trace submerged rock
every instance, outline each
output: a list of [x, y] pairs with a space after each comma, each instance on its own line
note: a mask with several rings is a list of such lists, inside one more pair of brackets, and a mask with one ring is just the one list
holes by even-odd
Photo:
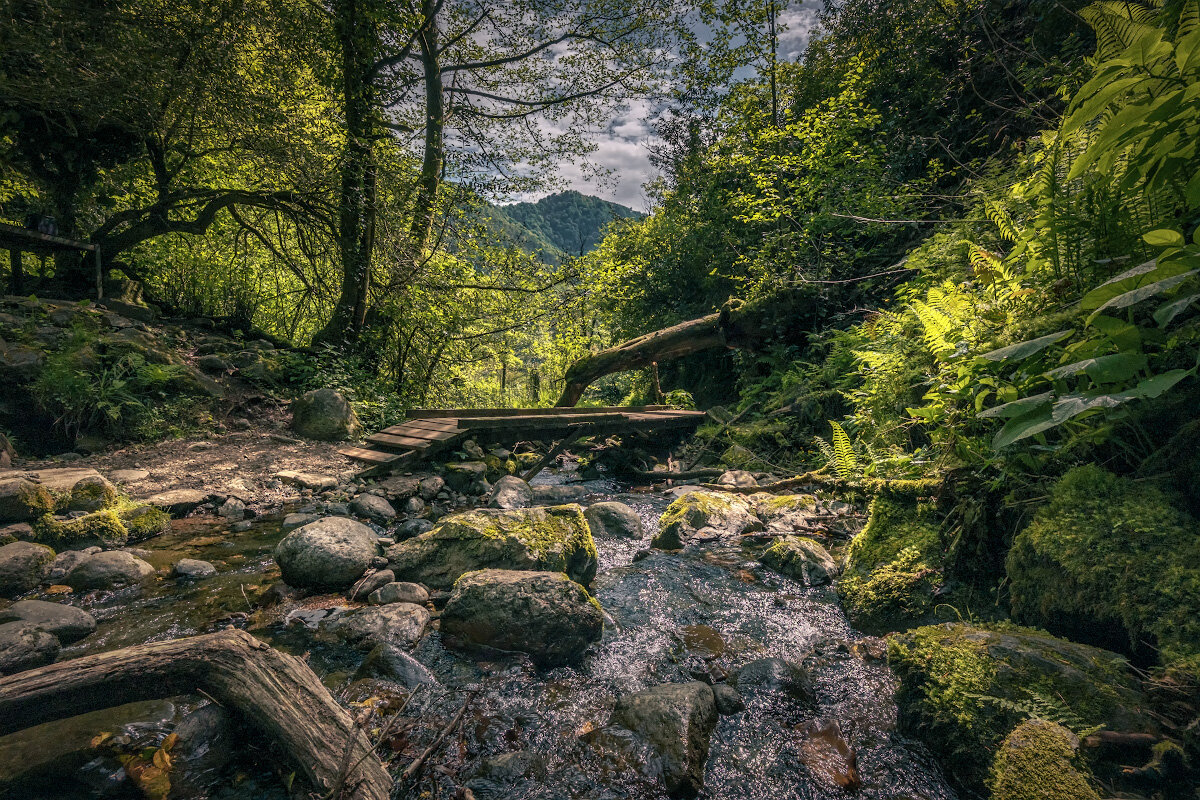
[[203, 579], [217, 574], [216, 568], [209, 562], [197, 559], [181, 559], [173, 565], [172, 574], [177, 577], [188, 579]]
[[63, 644], [69, 644], [84, 638], [96, 630], [96, 620], [91, 614], [83, 610], [66, 604], [35, 600], [22, 600], [0, 611], [0, 623], [23, 622], [40, 628], [55, 636]]
[[632, 539], [641, 539], [645, 536], [641, 519], [634, 509], [623, 503], [612, 501], [606, 501], [591, 505], [585, 510], [584, 514], [593, 535], [618, 537]]
[[661, 549], [680, 549], [703, 528], [711, 528], [724, 537], [735, 537], [748, 532], [762, 530], [763, 526], [745, 498], [736, 495], [706, 491], [692, 491], [675, 500], [660, 519], [658, 532], [652, 541], [652, 546]]
[[438, 685], [439, 681], [424, 665], [400, 648], [393, 644], [382, 644], [372, 649], [355, 673], [355, 679], [368, 678], [377, 678], [394, 682], [412, 690], [422, 685]]
[[798, 748], [798, 759], [818, 782], [841, 789], [854, 790], [861, 787], [861, 780], [857, 768], [857, 754], [843, 735], [837, 720], [817, 719], [804, 724], [800, 729], [801, 739]]
[[1008, 625], [994, 629], [955, 623], [924, 627], [889, 637], [889, 663], [902, 682], [896, 697], [903, 732], [919, 733], [934, 753], [938, 753], [949, 775], [972, 791], [979, 791], [987, 777], [993, 753], [1007, 733], [1025, 717], [1014, 709], [1033, 702], [1048, 703], [1088, 725], [1101, 725], [1113, 731], [1156, 733], [1158, 725], [1145, 711], [1150, 705], [1123, 657], [1111, 652], [1057, 638], [1043, 632]]
[[18, 541], [0, 546], [0, 596], [11, 597], [36, 588], [46, 576], [55, 557], [54, 551], [46, 546], [29, 542]]
[[594, 541], [579, 506], [556, 507], [508, 510], [478, 509], [446, 517], [431, 531], [388, 548], [386, 554], [391, 568], [399, 579], [420, 583], [435, 589], [449, 589], [462, 574], [480, 569], [545, 570], [564, 572], [571, 578], [587, 586], [595, 576], [598, 564]]
[[236, 725], [229, 712], [214, 702], [187, 713], [173, 731], [179, 739], [170, 751], [172, 766], [170, 774], [172, 798], [207, 797], [210, 791], [223, 777], [222, 771], [236, 755]]
[[0, 624], [0, 674], [10, 674], [46, 665], [53, 662], [61, 648], [59, 640], [53, 635], [40, 627], [24, 621], [16, 621]]
[[65, 577], [65, 583], [76, 591], [86, 591], [94, 589], [107, 589], [146, 582], [152, 580], [155, 574], [153, 566], [128, 552], [118, 551], [107, 551], [94, 554], [83, 560], [71, 569]]
[[[1079, 739], [1070, 731], [1052, 722], [1039, 719], [1030, 719], [1020, 724], [1006, 737], [996, 754], [989, 783], [992, 790], [991, 800], [1032, 800], [1051, 797], [1055, 800], [1099, 800], [1099, 796], [1090, 784], [1086, 766], [1078, 754]], [[1048, 793], [1053, 786], [1053, 794]]]
[[732, 678], [732, 683], [742, 695], [754, 695], [763, 692], [781, 692], [798, 699], [806, 699], [812, 696], [812, 681], [803, 668], [782, 658], [770, 657], [750, 662], [739, 669]]
[[827, 584], [838, 574], [838, 566], [830, 554], [818, 542], [806, 537], [793, 537], [789, 536], [778, 540], [774, 543], [759, 556], [760, 563], [782, 574], [800, 581], [807, 586], [815, 586]]
[[459, 579], [441, 617], [441, 630], [445, 636], [464, 645], [503, 651], [518, 651], [528, 654], [534, 663], [544, 668], [578, 661], [591, 643], [600, 639], [603, 629], [603, 613], [598, 604], [583, 587], [560, 572], [540, 572], [488, 569], [466, 574]]
[[712, 688], [718, 713], [722, 715], [731, 715], [743, 711], [746, 707], [744, 699], [736, 689], [726, 684], [714, 684]]
[[387, 605], [367, 606], [338, 615], [334, 615], [319, 623], [318, 630], [323, 638], [336, 640], [361, 651], [369, 651], [380, 645], [391, 645], [411, 649], [423, 636], [431, 618], [428, 610], [421, 606], [409, 603], [395, 603]]
[[374, 534], [366, 525], [345, 517], [328, 517], [303, 526], [291, 532], [278, 543], [274, 554], [285, 582], [298, 588], [341, 590], [351, 586], [372, 564], [377, 552]]
[[525, 508], [532, 505], [533, 491], [529, 484], [519, 477], [508, 475], [500, 478], [494, 485], [488, 504], [490, 508], [507, 509]]
[[650, 745], [658, 760], [650, 768], [659, 773], [665, 790], [672, 796], [693, 796], [701, 790], [711, 735], [717, 721], [716, 702], [712, 688], [705, 683], [695, 682], [663, 685], [620, 697], [608, 724], [631, 731]]
[[328, 387], [308, 392], [293, 402], [291, 408], [293, 416], [291, 426], [294, 431], [302, 436], [323, 441], [341, 441], [355, 436], [361, 428], [357, 416], [348, 401], [338, 392]]

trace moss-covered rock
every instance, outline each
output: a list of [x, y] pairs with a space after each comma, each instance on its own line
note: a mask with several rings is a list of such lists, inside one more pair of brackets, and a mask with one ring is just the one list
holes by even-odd
[[808, 537], [788, 536], [777, 540], [759, 556], [759, 562], [779, 573], [800, 581], [809, 587], [828, 584], [838, 572], [837, 564], [821, 544]]
[[1076, 721], [1082, 726], [1103, 725], [1115, 731], [1154, 732], [1157, 724], [1142, 712], [1148, 705], [1124, 658], [1115, 653], [1060, 639], [1040, 631], [1008, 625], [985, 627], [951, 623], [923, 627], [889, 638], [888, 661], [902, 682], [897, 694], [902, 730], [923, 739], [941, 759], [948, 773], [962, 786], [977, 791], [988, 777], [988, 768], [1002, 739], [1027, 715], [1021, 709]]
[[22, 522], [35, 520], [44, 514], [52, 512], [55, 508], [55, 500], [45, 486], [22, 478], [14, 478], [0, 481], [0, 522]]
[[1064, 633], [1086, 631], [1099, 641], [1128, 642], [1130, 646], [1154, 640], [1165, 662], [1200, 652], [1200, 538], [1197, 521], [1172, 506], [1169, 497], [1155, 488], [1107, 472], [1095, 466], [1083, 466], [1068, 472], [1054, 488], [1050, 503], [1039, 511], [1031, 524], [1016, 537], [1007, 560], [1013, 613], [1018, 619]]
[[1090, 784], [1087, 767], [1078, 756], [1078, 738], [1069, 730], [1055, 723], [1039, 719], [1030, 719], [1017, 726], [1003, 741], [993, 763], [990, 785], [992, 791], [991, 800], [1099, 800], [1099, 796]]
[[51, 514], [44, 515], [33, 524], [33, 539], [58, 548], [73, 548], [96, 545], [107, 548], [121, 547], [131, 542], [141, 541], [164, 532], [170, 525], [170, 517], [164, 512], [151, 506], [139, 504], [121, 497], [112, 507], [75, 517], [57, 517]]
[[843, 577], [839, 584], [839, 594], [853, 625], [865, 631], [877, 634], [904, 629], [932, 620], [936, 592], [942, 587], [944, 552], [940, 531], [940, 518], [932, 507], [909, 497], [893, 493], [881, 493], [871, 503], [868, 524], [852, 540], [846, 556]]
[[742, 496], [712, 491], [695, 491], [685, 494], [672, 502], [660, 519], [658, 532], [652, 541], [652, 547], [664, 549], [679, 549], [701, 529], [709, 527], [731, 536], [762, 529], [762, 523], [754, 513], [749, 501]]
[[386, 554], [397, 579], [421, 583], [434, 588], [448, 589], [465, 573], [483, 569], [525, 570], [562, 572], [583, 585], [589, 584], [595, 576], [598, 566], [597, 550], [580, 506], [573, 505], [505, 510], [477, 509], [449, 516], [429, 532], [390, 547]]

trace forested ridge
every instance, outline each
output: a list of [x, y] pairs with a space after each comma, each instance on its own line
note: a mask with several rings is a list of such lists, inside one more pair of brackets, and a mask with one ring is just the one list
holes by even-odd
[[[355, 674], [415, 686], [450, 658], [417, 645], [432, 617], [452, 648], [489, 634], [491, 651], [527, 653], [538, 670], [572, 664], [553, 726], [573, 743], [553, 758], [521, 715], [497, 698], [544, 696], [537, 670], [498, 690], [486, 664], [431, 704], [404, 734], [439, 748], [477, 697], [514, 732], [466, 732], [438, 778], [421, 777], [426, 757], [391, 729], [373, 685], [338, 697], [376, 709], [375, 728], [397, 788], [451, 797], [588, 794], [579, 781], [596, 768], [633, 796], [734, 796], [763, 775], [806, 796], [993, 797], [997, 800], [1194, 797], [1200, 779], [1200, 118], [1200, 4], [1195, 0], [843, 0], [823, 3], [625, 0], [210, 1], [4, 0], [0, 37], [0, 221], [97, 246], [100, 256], [69, 250], [12, 257], [0, 328], [0, 456], [18, 467], [65, 454], [125, 468], [129, 454], [263, 431], [254, 467], [297, 495], [278, 511], [368, 520], [383, 537], [341, 583], [307, 576], [280, 544], [281, 584], [360, 600], [357, 579], [420, 610], [385, 625], [416, 632], [395, 654], [372, 652]], [[338, 458], [303, 442], [374, 434], [418, 409], [544, 408], [665, 405], [709, 412], [705, 423], [684, 438], [627, 433], [572, 439], [558, 480], [608, 481], [584, 518], [570, 487], [534, 482], [555, 437], [455, 441], [428, 475], [329, 477], [284, 467], [265, 451], [282, 443], [294, 459]], [[647, 214], [563, 187], [562, 165], [584, 163], [629, 107], [653, 109]], [[12, 483], [31, 540], [58, 547], [84, 529], [68, 515], [101, 515], [133, 542], [141, 503], [118, 493], [93, 508]], [[846, 626], [795, 658], [779, 649], [834, 618], [801, 610], [761, 567], [825, 598]], [[678, 631], [658, 650], [629, 632], [667, 624], [640, 616], [641, 596], [682, 603]], [[896, 679], [894, 722], [853, 720], [838, 692], [879, 692]], [[555, 599], [568, 623], [491, 618], [522, 592]], [[752, 630], [721, 636], [716, 616], [689, 617], [710, 580]], [[621, 549], [643, 532], [636, 513], [608, 508], [666, 482], [645, 549]], [[233, 489], [191, 506], [240, 525], [250, 490]], [[708, 736], [743, 712], [759, 733], [754, 758], [736, 750], [743, 727]], [[691, 716], [667, 733], [642, 727], [660, 702]], [[787, 23], [811, 18], [817, 25], [800, 53], [781, 49]], [[624, 646], [651, 665], [631, 683], [608, 663]], [[767, 583], [786, 626], [743, 593]], [[606, 686], [608, 724], [574, 681]], [[301, 431], [305, 413], [336, 418], [331, 436]], [[272, 428], [291, 402], [299, 441]], [[891, 673], [877, 680], [838, 671], [846, 661]], [[493, 764], [502, 736], [524, 760]], [[858, 701], [892, 710], [891, 694], [860, 694]], [[353, 624], [299, 615], [314, 630]], [[497, 556], [485, 540], [520, 541]]]

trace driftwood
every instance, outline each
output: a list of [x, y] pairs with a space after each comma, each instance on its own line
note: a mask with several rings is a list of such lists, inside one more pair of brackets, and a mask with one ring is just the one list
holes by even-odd
[[[366, 737], [343, 708], [337, 704], [309, 667], [299, 658], [277, 651], [241, 630], [228, 631], [125, 648], [66, 661], [0, 678], [0, 736], [39, 724], [131, 702], [202, 692], [236, 713], [271, 740], [277, 742], [297, 770], [323, 795], [340, 789], [339, 797], [349, 800], [387, 800], [393, 783]], [[344, 762], [353, 765], [341, 781]]]
[[579, 359], [570, 365], [564, 377], [565, 387], [555, 406], [575, 406], [588, 386], [600, 377], [610, 374], [644, 367], [714, 348], [741, 348], [760, 343], [776, 335], [776, 331], [763, 328], [774, 317], [775, 311], [764, 305], [748, 304], [731, 298], [718, 312], [643, 335]]
[[794, 477], [755, 486], [742, 487], [719, 484], [701, 484], [699, 488], [738, 494], [775, 493], [810, 485], [826, 489], [846, 492], [859, 491], [871, 494], [883, 492], [890, 492], [902, 494], [935, 494], [943, 482], [939, 479], [913, 480], [889, 480], [873, 478], [845, 479], [814, 471]]
[[726, 470], [715, 468], [698, 469], [678, 471], [628, 471], [623, 473], [640, 480], [658, 481], [673, 480], [683, 480], [695, 478], [718, 477], [723, 474]]

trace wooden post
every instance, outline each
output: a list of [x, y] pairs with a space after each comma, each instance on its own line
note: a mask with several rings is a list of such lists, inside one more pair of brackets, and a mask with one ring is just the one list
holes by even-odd
[[21, 250], [17, 248], [13, 248], [9, 250], [11, 271], [10, 278], [10, 293], [18, 296], [23, 294], [24, 279], [24, 275]]
[[657, 404], [662, 404], [664, 400], [664, 395], [661, 388], [660, 379], [657, 360], [651, 363], [651, 371], [652, 387], [654, 395], [654, 402]]

